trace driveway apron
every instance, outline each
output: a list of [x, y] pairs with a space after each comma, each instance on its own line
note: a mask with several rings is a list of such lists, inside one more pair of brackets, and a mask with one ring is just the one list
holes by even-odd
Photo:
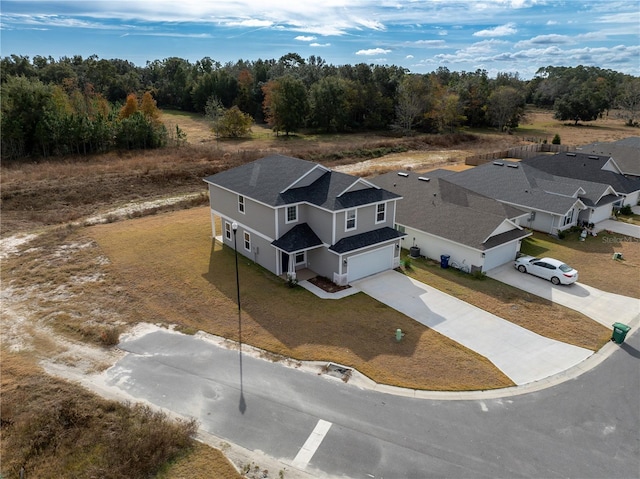
[[521, 385], [543, 379], [569, 369], [593, 354], [590, 350], [567, 344], [541, 336], [395, 271], [388, 271], [354, 282], [353, 285], [375, 299], [397, 310], [487, 358], [516, 384]]
[[640, 239], [640, 226], [627, 223], [621, 221], [609, 220], [605, 220], [600, 222], [595, 225], [595, 230], [598, 232], [605, 230], [611, 231], [620, 234], [634, 238]]
[[533, 294], [575, 310], [591, 318], [607, 327], [611, 327], [614, 322], [620, 322], [628, 324], [640, 314], [640, 299], [632, 298], [603, 291], [578, 282], [568, 286], [560, 285], [556, 286], [545, 280], [517, 271], [510, 263], [486, 272], [489, 277], [513, 286]]

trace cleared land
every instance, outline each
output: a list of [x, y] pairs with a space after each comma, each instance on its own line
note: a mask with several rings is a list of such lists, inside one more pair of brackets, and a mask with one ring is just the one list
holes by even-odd
[[[38, 404], [40, 386], [53, 380], [35, 365], [66, 367], [89, 374], [111, 365], [118, 355], [111, 347], [120, 332], [140, 321], [180, 324], [186, 332], [203, 329], [233, 338], [237, 335], [234, 285], [228, 284], [233, 256], [222, 247], [211, 248], [207, 213], [201, 208], [87, 229], [83, 226], [88, 216], [105, 215], [110, 222], [205, 204], [207, 199], [201, 178], [275, 151], [316, 161], [357, 174], [368, 175], [407, 166], [417, 170], [439, 167], [462, 168], [464, 156], [500, 150], [530, 141], [550, 141], [557, 132], [565, 144], [576, 145], [637, 135], [639, 130], [626, 127], [612, 116], [584, 126], [564, 125], [552, 119], [550, 113], [536, 111], [514, 136], [474, 131], [475, 138], [425, 135], [405, 139], [373, 134], [277, 137], [264, 128], [255, 127], [252, 138], [217, 143], [200, 117], [166, 112], [167, 122], [172, 118], [188, 133], [189, 145], [164, 150], [67, 158], [1, 166], [2, 224], [0, 249], [2, 292], [2, 447], [6, 448], [16, 423], [18, 404]], [[299, 288], [289, 289], [280, 280], [243, 261], [241, 271], [245, 341], [295, 357], [319, 358], [350, 364], [390, 384], [406, 379], [395, 374], [412, 361], [434, 358], [430, 348], [438, 348], [447, 359], [440, 367], [459, 374], [458, 388], [471, 372], [479, 375], [464, 387], [509, 384], [491, 365], [457, 345], [361, 295], [350, 299], [349, 307], [367, 312], [372, 321], [363, 330], [379, 347], [371, 351], [356, 340], [362, 326], [344, 318], [337, 305], [323, 305], [325, 317], [314, 315], [310, 307], [316, 299]], [[409, 274], [515, 322], [530, 318], [529, 328], [551, 337], [563, 330], [549, 319], [571, 323], [570, 338], [557, 338], [596, 349], [610, 333], [597, 328], [581, 328], [590, 321], [566, 309], [546, 309], [553, 306], [502, 287], [490, 280], [479, 281], [417, 261]], [[640, 263], [640, 244], [621, 239], [602, 244], [599, 236], [581, 244], [569, 237], [562, 242], [535, 236], [529, 252], [543, 251], [577, 265], [586, 283], [609, 291], [638, 296], [637, 268]], [[237, 477], [221, 455], [199, 446], [180, 458], [162, 477], [211, 477], [211, 471], [220, 471], [218, 477]], [[45, 454], [31, 458], [26, 477], [61, 477]], [[291, 299], [290, 304], [305, 314], [294, 317], [269, 303], [257, 286]], [[47, 388], [48, 400], [63, 402], [70, 396], [80, 396], [81, 388], [68, 386]], [[154, 208], [115, 212], [117, 208], [158, 199]], [[339, 331], [323, 338], [327, 316], [342, 324]], [[408, 332], [405, 342], [396, 344], [392, 336], [396, 326]], [[449, 389], [453, 380], [433, 375], [427, 379]], [[89, 409], [98, 407], [102, 399], [88, 395], [82, 397]], [[625, 262], [610, 261], [611, 250], [624, 252]], [[8, 476], [6, 455], [16, 453], [2, 449], [2, 474]], [[298, 321], [302, 316], [316, 334], [305, 332]], [[57, 442], [57, 457], [63, 457], [67, 443]], [[169, 196], [183, 198], [170, 206], [161, 206]], [[155, 236], [142, 234], [155, 222]], [[175, 225], [163, 237], [161, 225]], [[80, 467], [83, 458], [75, 456], [72, 465]], [[36, 417], [36, 407], [21, 417]], [[175, 244], [185, 251], [176, 256]], [[19, 395], [6, 395], [10, 389]]]

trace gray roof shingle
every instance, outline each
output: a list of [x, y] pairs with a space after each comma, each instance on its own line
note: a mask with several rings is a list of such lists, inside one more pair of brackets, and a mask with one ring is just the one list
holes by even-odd
[[[475, 193], [448, 181], [453, 176], [439, 170], [423, 175], [407, 172], [401, 176], [394, 172], [388, 173], [372, 179], [373, 183], [402, 195], [403, 199], [397, 203], [396, 223], [422, 231], [481, 250], [485, 250], [503, 243], [527, 236], [527, 231], [517, 230], [513, 233], [488, 238], [505, 220], [524, 215], [524, 211]], [[429, 178], [428, 182], [420, 178]]]
[[351, 236], [343, 238], [333, 245], [328, 248], [330, 250], [340, 254], [346, 253], [396, 239], [406, 236], [406, 234], [389, 227], [385, 227], [379, 229]]
[[[522, 160], [521, 162], [557, 177], [570, 178], [578, 180], [585, 190], [587, 195], [591, 201], [597, 200], [604, 190], [595, 184], [612, 186], [616, 192], [626, 194], [640, 190], [640, 180], [629, 178], [614, 172], [601, 169], [609, 160], [609, 156], [577, 152], [563, 152], [552, 155], [544, 155]], [[640, 157], [637, 162], [640, 163]]]
[[358, 177], [328, 170], [311, 184], [307, 186], [288, 189], [293, 183], [316, 168], [323, 168], [318, 165], [308, 161], [281, 155], [272, 155], [238, 167], [207, 177], [205, 181], [274, 207], [303, 202], [308, 202], [317, 206], [334, 211], [392, 199], [398, 199], [398, 195], [379, 189], [370, 187], [346, 193], [337, 197], [357, 181]]
[[[498, 162], [485, 164], [447, 176], [446, 180], [482, 195], [525, 208], [548, 212], [564, 216], [575, 204], [580, 199], [566, 196], [566, 192], [571, 190], [576, 191], [575, 186], [567, 187], [572, 183], [565, 179], [561, 181], [549, 174], [533, 168], [525, 163], [502, 160]], [[544, 188], [538, 186], [538, 180], [543, 180]], [[555, 190], [550, 186], [555, 184]]]
[[274, 246], [289, 253], [305, 250], [323, 245], [323, 243], [310, 226], [305, 222], [294, 227], [278, 239], [270, 243]]

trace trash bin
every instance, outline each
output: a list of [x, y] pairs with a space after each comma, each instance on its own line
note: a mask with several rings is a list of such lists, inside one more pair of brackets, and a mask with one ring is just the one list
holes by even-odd
[[443, 268], [445, 269], [449, 267], [449, 263], [450, 255], [441, 255], [441, 268]]
[[627, 334], [631, 328], [629, 326], [622, 323], [617, 322], [613, 324], [613, 331], [611, 339], [618, 344], [623, 343], [625, 339]]

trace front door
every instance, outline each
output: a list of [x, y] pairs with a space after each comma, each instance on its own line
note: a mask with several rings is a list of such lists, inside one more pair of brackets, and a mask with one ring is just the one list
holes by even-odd
[[282, 273], [284, 274], [288, 272], [289, 258], [289, 254], [284, 252], [281, 252], [282, 261], [281, 259], [282, 265]]

